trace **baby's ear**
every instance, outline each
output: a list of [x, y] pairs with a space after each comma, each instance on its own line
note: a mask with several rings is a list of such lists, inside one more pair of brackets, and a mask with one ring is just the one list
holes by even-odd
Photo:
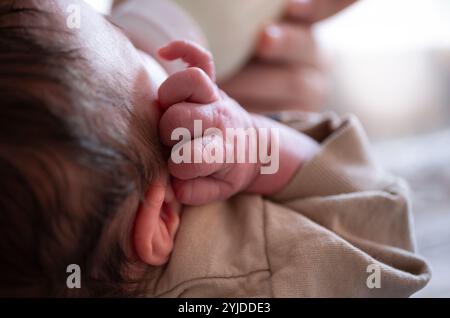
[[139, 206], [135, 220], [133, 234], [133, 240], [134, 248], [140, 260], [149, 265], [158, 266], [166, 263], [172, 251], [174, 238], [179, 222], [178, 216], [173, 214], [171, 211], [167, 211], [168, 207], [164, 202], [166, 194], [166, 185], [161, 182], [154, 182], [149, 188], [145, 195], [144, 201]]

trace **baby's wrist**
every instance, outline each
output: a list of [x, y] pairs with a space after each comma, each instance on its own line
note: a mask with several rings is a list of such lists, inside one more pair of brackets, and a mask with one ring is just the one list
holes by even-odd
[[[258, 161], [258, 173], [249, 185], [245, 192], [255, 193], [265, 195], [272, 195], [282, 190], [292, 179], [299, 170], [318, 153], [320, 147], [318, 143], [309, 137], [286, 126], [260, 115], [252, 115], [255, 124], [255, 128], [258, 132], [262, 128], [269, 132], [269, 149], [271, 161], [271, 169], [266, 169], [264, 174], [264, 162]], [[277, 164], [273, 165], [273, 161], [277, 161]]]

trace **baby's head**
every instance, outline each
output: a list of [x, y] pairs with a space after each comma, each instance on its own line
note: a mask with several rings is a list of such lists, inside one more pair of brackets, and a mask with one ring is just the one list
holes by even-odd
[[[0, 296], [60, 296], [69, 295], [94, 296], [131, 294], [140, 292], [139, 280], [145, 282], [146, 271], [168, 260], [179, 221], [179, 206], [173, 201], [167, 181], [165, 165], [157, 134], [159, 114], [156, 104], [156, 85], [142, 56], [119, 30], [80, 1], [5, 0], [0, 3], [0, 270]], [[68, 289], [66, 285], [68, 264], [78, 264], [81, 269], [82, 289]], [[68, 11], [74, 3], [80, 7], [80, 28], [69, 28], [67, 22], [70, 18]]]

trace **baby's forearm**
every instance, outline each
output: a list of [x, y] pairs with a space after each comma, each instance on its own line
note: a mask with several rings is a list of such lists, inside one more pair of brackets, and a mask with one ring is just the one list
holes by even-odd
[[256, 128], [268, 128], [278, 135], [279, 147], [274, 147], [275, 140], [270, 140], [271, 157], [278, 156], [279, 162], [278, 170], [273, 174], [258, 174], [247, 189], [246, 192], [268, 195], [274, 194], [282, 190], [289, 182], [303, 165], [314, 157], [320, 147], [318, 143], [311, 138], [291, 128], [260, 115], [253, 115]]

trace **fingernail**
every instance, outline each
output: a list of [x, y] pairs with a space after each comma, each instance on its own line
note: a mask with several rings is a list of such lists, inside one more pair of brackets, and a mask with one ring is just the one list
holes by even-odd
[[279, 26], [275, 25], [270, 25], [272, 26], [268, 26], [265, 30], [265, 39], [262, 43], [261, 49], [264, 54], [271, 54], [278, 51], [278, 49], [282, 40], [283, 33], [281, 28]]
[[282, 31], [280, 27], [276, 25], [271, 25], [266, 28], [266, 32], [267, 36], [275, 41], [276, 41], [281, 38], [282, 34]]

